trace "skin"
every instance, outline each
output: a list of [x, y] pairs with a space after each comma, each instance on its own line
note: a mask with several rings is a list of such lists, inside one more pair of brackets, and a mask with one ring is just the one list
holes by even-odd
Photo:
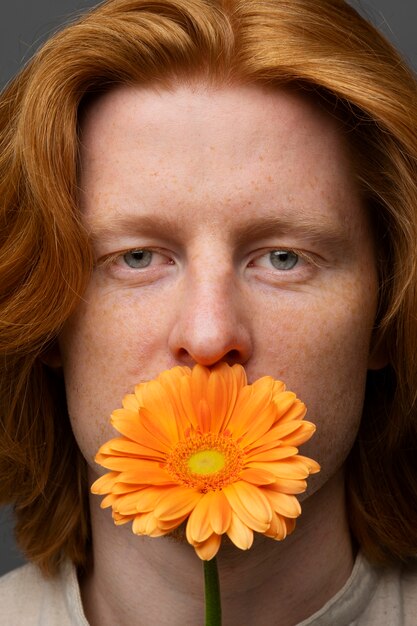
[[[379, 356], [370, 357], [372, 332], [377, 302], [377, 278], [373, 236], [355, 181], [349, 149], [336, 122], [314, 102], [294, 92], [250, 86], [209, 88], [201, 83], [158, 91], [152, 88], [119, 88], [98, 99], [87, 113], [83, 127], [81, 161], [82, 216], [94, 242], [96, 266], [82, 303], [67, 323], [59, 342], [72, 428], [89, 466], [92, 481], [101, 473], [92, 458], [100, 445], [115, 434], [107, 418], [136, 383], [154, 378], [161, 370], [180, 364], [243, 363], [251, 382], [266, 373], [284, 381], [308, 405], [308, 418], [318, 426], [316, 435], [300, 452], [319, 460], [323, 470], [311, 479], [296, 532], [281, 544], [261, 537], [247, 554], [225, 545], [219, 555], [224, 603], [224, 624], [267, 625], [279, 618], [282, 626], [298, 623], [318, 609], [343, 585], [353, 566], [353, 553], [344, 504], [343, 463], [353, 443], [361, 417], [366, 371], [381, 365]], [[203, 613], [201, 564], [189, 546], [168, 538], [158, 540], [133, 536], [129, 527], [116, 528], [96, 497], [91, 501], [94, 542], [94, 565], [81, 584], [86, 614], [91, 624], [199, 624]]]

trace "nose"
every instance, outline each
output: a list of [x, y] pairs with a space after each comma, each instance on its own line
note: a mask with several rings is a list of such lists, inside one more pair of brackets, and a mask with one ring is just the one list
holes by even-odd
[[216, 276], [207, 277], [207, 267], [204, 275], [196, 276], [185, 282], [177, 309], [176, 318], [169, 339], [169, 348], [177, 363], [191, 366], [197, 363], [206, 366], [211, 366], [221, 361], [243, 364], [247, 362], [253, 351], [252, 335], [249, 325], [249, 315], [243, 306], [242, 297], [236, 284], [232, 272], [218, 272]]

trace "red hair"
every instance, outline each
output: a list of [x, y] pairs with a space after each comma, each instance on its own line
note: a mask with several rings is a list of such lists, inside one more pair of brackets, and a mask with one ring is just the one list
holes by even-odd
[[42, 355], [52, 346], [87, 285], [92, 264], [88, 238], [78, 216], [79, 117], [87, 101], [119, 84], [164, 83], [200, 76], [213, 83], [293, 84], [309, 90], [342, 120], [356, 156], [356, 171], [380, 241], [380, 307], [374, 342], [385, 342], [391, 365], [380, 372], [370, 372], [361, 428], [347, 465], [347, 491], [351, 528], [367, 557], [376, 562], [387, 563], [416, 554], [417, 530], [414, 521], [417, 504], [417, 479], [413, 454], [417, 441], [416, 396], [417, 364], [417, 89], [413, 75], [387, 41], [343, 0], [108, 0], [53, 37], [3, 93], [0, 100], [0, 355], [0, 502], [14, 502], [17, 521], [16, 534], [23, 551], [47, 573], [53, 573], [63, 558], [70, 558], [78, 567], [85, 562], [90, 537], [85, 463], [77, 447], [69, 424], [62, 378], [42, 363]]

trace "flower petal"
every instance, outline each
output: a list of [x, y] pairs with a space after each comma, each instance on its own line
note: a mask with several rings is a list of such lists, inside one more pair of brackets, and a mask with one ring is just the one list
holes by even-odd
[[167, 489], [171, 489], [176, 487], [158, 486], [150, 485], [152, 486], [145, 487], [136, 492], [136, 500], [135, 504], [136, 508], [136, 512], [143, 513], [153, 511], [157, 505], [161, 497], [166, 493]]
[[139, 408], [140, 405], [137, 398], [135, 394], [128, 394], [123, 398], [122, 405], [125, 409], [130, 411], [137, 415]]
[[138, 489], [143, 489], [143, 487], [136, 484], [129, 484], [121, 482], [117, 482], [112, 489], [112, 492], [117, 495], [121, 495], [133, 492], [134, 491], [138, 491]]
[[243, 388], [239, 395], [232, 415], [229, 421], [228, 428], [232, 433], [235, 439], [239, 439], [257, 427], [259, 417], [265, 412], [263, 419], [261, 430], [267, 420], [268, 424], [272, 417], [276, 415], [276, 409], [274, 404], [270, 401], [272, 386], [268, 376], [256, 381], [258, 385], [254, 384]]
[[[207, 388], [207, 400], [211, 416], [215, 416], [211, 429], [211, 432], [217, 433], [222, 429], [228, 415], [233, 409], [237, 395], [237, 387], [236, 382], [233, 376], [228, 377], [229, 386], [226, 384], [225, 373], [225, 368], [218, 367], [210, 372]], [[230, 368], [226, 369], [229, 373]]]
[[201, 543], [194, 545], [195, 550], [200, 559], [208, 561], [215, 557], [220, 547], [221, 543], [221, 537], [214, 532], [208, 539]]
[[251, 386], [255, 395], [259, 393], [265, 396], [266, 400], [269, 402], [271, 401], [273, 393], [275, 389], [276, 380], [272, 377], [267, 375], [260, 378], [253, 382]]
[[115, 525], [122, 525], [127, 523], [135, 518], [135, 516], [124, 516], [113, 510], [112, 514], [113, 520]]
[[113, 456], [129, 458], [139, 458], [151, 460], [158, 462], [162, 462], [166, 460], [166, 454], [152, 449], [126, 438], [115, 438], [102, 445], [96, 457], [96, 462], [102, 464], [100, 457], [104, 459], [109, 456]]
[[207, 390], [208, 382], [210, 375], [210, 370], [198, 364], [191, 370], [190, 383], [190, 396], [195, 412], [198, 408], [199, 403], [202, 398], [207, 399]]
[[117, 481], [119, 477], [119, 472], [110, 472], [105, 474], [96, 480], [92, 485], [90, 489], [93, 494], [104, 494], [110, 492], [113, 488]]
[[276, 476], [274, 483], [268, 485], [268, 489], [292, 495], [303, 493], [307, 489], [307, 484], [306, 480], [302, 479], [278, 478]]
[[117, 500], [118, 499], [116, 495], [112, 493], [110, 493], [104, 498], [103, 499], [100, 504], [100, 508], [104, 509], [114, 505], [114, 504]]
[[249, 462], [246, 467], [252, 468], [263, 469], [272, 473], [279, 478], [306, 479], [309, 474], [309, 469], [305, 463], [299, 461], [299, 456], [298, 455], [276, 462], [270, 462], [266, 463], [260, 462]]
[[157, 429], [158, 434], [166, 443], [171, 444], [178, 442], [178, 433], [176, 417], [176, 413], [171, 404], [170, 399], [163, 386], [159, 381], [155, 380], [146, 384], [143, 389], [143, 408], [142, 406], [139, 413], [141, 417], [145, 411], [151, 422], [153, 427]]
[[128, 471], [136, 471], [138, 476], [138, 482], [141, 482], [143, 473], [149, 470], [160, 469], [160, 462], [151, 460], [139, 458], [135, 458], [123, 456], [109, 456], [98, 453], [96, 456], [96, 460], [103, 466], [109, 469], [120, 472]]
[[269, 526], [272, 516], [272, 510], [269, 502], [260, 489], [249, 483], [238, 481], [227, 486], [222, 490], [227, 498], [232, 509], [240, 518], [242, 522], [255, 531], [263, 533]]
[[177, 366], [169, 370], [162, 372], [157, 379], [160, 382], [166, 393], [170, 403], [176, 416], [177, 424], [180, 433], [183, 435], [185, 431], [190, 425], [189, 421], [184, 413], [184, 411], [179, 393], [180, 384], [182, 379], [190, 377], [191, 371], [188, 367]]
[[240, 477], [241, 479], [254, 485], [264, 485], [276, 482], [276, 477], [272, 473], [265, 470], [252, 468], [244, 468], [240, 473]]
[[188, 514], [178, 518], [176, 518], [173, 520], [162, 520], [158, 519], [158, 527], [166, 533], [172, 532], [172, 531], [176, 529], [187, 519], [188, 515]]
[[305, 415], [307, 411], [305, 404], [295, 397], [295, 393], [292, 397], [293, 402], [291, 404], [291, 400], [289, 397], [284, 399], [284, 403], [282, 396], [278, 396], [274, 399], [276, 403], [279, 408], [279, 419], [281, 423], [285, 423], [289, 422], [293, 420], [301, 420]]
[[[286, 422], [282, 423], [281, 421], [275, 423], [270, 430], [260, 437], [256, 443], [259, 448], [270, 448], [280, 444], [281, 443], [285, 443], [285, 445], [293, 445], [292, 436], [295, 432], [295, 437], [298, 437], [298, 429], [302, 429], [302, 433], [305, 429], [305, 440], [311, 437], [312, 431], [311, 427], [309, 426], [310, 422], [295, 421]], [[306, 428], [304, 428], [304, 424], [306, 424]]]
[[286, 390], [286, 386], [284, 382], [279, 380], [275, 380], [274, 383], [272, 393], [272, 399], [275, 400], [276, 396], [282, 392]]
[[270, 537], [276, 540], [284, 540], [289, 533], [287, 525], [287, 520], [280, 515], [274, 512], [271, 522], [270, 526], [266, 532], [265, 531], [265, 536]]
[[301, 455], [297, 455], [297, 458], [306, 465], [310, 474], [313, 474], [319, 472], [321, 468], [319, 464], [314, 460], [308, 457], [303, 456]]
[[[147, 407], [141, 407], [139, 414], [140, 424], [143, 429], [147, 431], [147, 436], [154, 437], [158, 442], [158, 449], [166, 450], [171, 448], [178, 440], [177, 430], [175, 427], [175, 434], [169, 419], [168, 419], [166, 414], [159, 419], [153, 412], [149, 411]], [[167, 417], [166, 421], [163, 420]]]
[[[303, 422], [300, 422], [299, 426], [292, 434], [282, 438], [282, 442], [287, 445], [298, 446], [304, 443], [310, 439], [316, 430], [315, 425], [309, 422]], [[291, 423], [298, 423], [296, 422], [288, 422]]]
[[140, 489], [136, 491], [129, 494], [124, 494], [119, 496], [115, 496], [116, 500], [113, 505], [113, 509], [122, 515], [136, 515], [138, 511], [137, 507], [138, 495], [140, 493]]
[[202, 497], [202, 494], [192, 488], [184, 486], [178, 486], [173, 489], [166, 491], [159, 501], [155, 509], [155, 516], [161, 520], [173, 520], [182, 516], [189, 514], [197, 504]]
[[297, 518], [301, 513], [301, 507], [299, 502], [295, 496], [281, 493], [264, 487], [263, 492], [268, 499], [274, 511], [279, 514], [291, 518]]
[[[139, 473], [136, 469], [132, 471], [124, 471], [120, 473], [120, 482], [124, 483], [133, 484], [144, 486], [152, 484], [157, 485], [169, 485], [176, 484], [164, 469], [158, 466], [158, 464], [154, 463], [154, 468], [149, 467], [149, 468]], [[146, 464], [146, 461], [141, 462]]]
[[227, 428], [233, 435], [234, 439], [239, 439], [245, 431], [246, 432], [248, 427], [253, 420], [254, 414], [251, 410], [246, 410], [253, 394], [251, 386], [247, 385], [241, 389], [238, 395], [234, 409], [227, 424]]
[[257, 441], [263, 434], [269, 430], [274, 422], [276, 415], [276, 411], [274, 406], [271, 402], [264, 410], [254, 414], [256, 417], [252, 416], [252, 422], [246, 432], [241, 435], [241, 445], [244, 449], [257, 443]]
[[242, 388], [247, 384], [247, 380], [245, 370], [240, 364], [236, 364], [231, 367], [225, 363], [221, 363], [214, 368], [214, 371], [221, 373], [222, 376], [225, 383], [225, 387], [227, 395], [227, 408], [221, 428], [227, 428], [227, 424], [234, 409], [237, 398]]
[[202, 398], [199, 403], [196, 411], [198, 422], [198, 429], [203, 433], [208, 433], [212, 431], [212, 417], [210, 409], [206, 399]]
[[246, 463], [253, 462], [262, 462], [264, 463], [277, 461], [288, 458], [297, 454], [299, 449], [297, 447], [283, 446], [275, 447], [271, 449], [266, 451], [258, 452], [255, 449], [253, 452], [249, 452], [246, 457]]
[[119, 431], [124, 436], [140, 444], [157, 451], [168, 453], [171, 447], [165, 442], [158, 438], [152, 430], [150, 431], [144, 428], [143, 422], [140, 421], [139, 415], [123, 409], [118, 409], [112, 412], [111, 422], [115, 429]]
[[153, 512], [138, 515], [134, 518], [132, 526], [132, 530], [135, 534], [142, 535], [146, 535], [152, 537], [157, 537], [165, 535], [170, 531], [165, 531], [161, 530], [158, 526], [158, 521]]
[[129, 410], [129, 409], [122, 408], [120, 409], [116, 409], [112, 412], [111, 417], [111, 423], [117, 431], [118, 430], [121, 434], [131, 439], [140, 443], [140, 439], [137, 435], [137, 429], [139, 425], [138, 412]]
[[210, 518], [209, 514], [212, 501], [213, 492], [208, 492], [201, 497], [190, 514], [186, 528], [186, 532], [187, 540], [193, 545], [196, 543], [200, 543], [208, 539], [213, 532], [210, 522]]
[[210, 523], [213, 530], [216, 534], [220, 535], [226, 532], [230, 525], [232, 516], [232, 511], [229, 503], [226, 497], [222, 491], [217, 491], [212, 493], [212, 499], [211, 506], [209, 510]]
[[[182, 408], [182, 412], [185, 417], [185, 425], [188, 421], [188, 427], [192, 427], [194, 430], [198, 430], [198, 423], [196, 411], [192, 401], [191, 377], [184, 377], [180, 380], [179, 391], [180, 399]], [[184, 427], [187, 429], [187, 426]]]
[[232, 512], [231, 522], [227, 531], [227, 534], [233, 543], [239, 548], [243, 550], [248, 550], [252, 546], [254, 535], [253, 537], [253, 532], [240, 518], [236, 513]]
[[298, 404], [303, 405], [305, 411], [305, 405], [299, 401], [295, 393], [288, 391], [284, 391], [275, 395], [273, 400], [276, 406], [277, 410], [277, 415], [281, 421], [287, 413], [289, 415], [288, 411], [293, 408], [294, 404]]

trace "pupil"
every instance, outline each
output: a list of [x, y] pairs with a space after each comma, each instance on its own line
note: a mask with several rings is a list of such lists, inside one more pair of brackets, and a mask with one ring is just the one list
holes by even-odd
[[286, 270], [291, 269], [295, 266], [298, 261], [298, 255], [294, 252], [283, 250], [277, 250], [270, 253], [270, 259], [273, 266], [277, 269]]
[[132, 268], [142, 268], [146, 267], [150, 264], [152, 257], [152, 252], [148, 250], [134, 250], [126, 253], [123, 257], [127, 265]]

